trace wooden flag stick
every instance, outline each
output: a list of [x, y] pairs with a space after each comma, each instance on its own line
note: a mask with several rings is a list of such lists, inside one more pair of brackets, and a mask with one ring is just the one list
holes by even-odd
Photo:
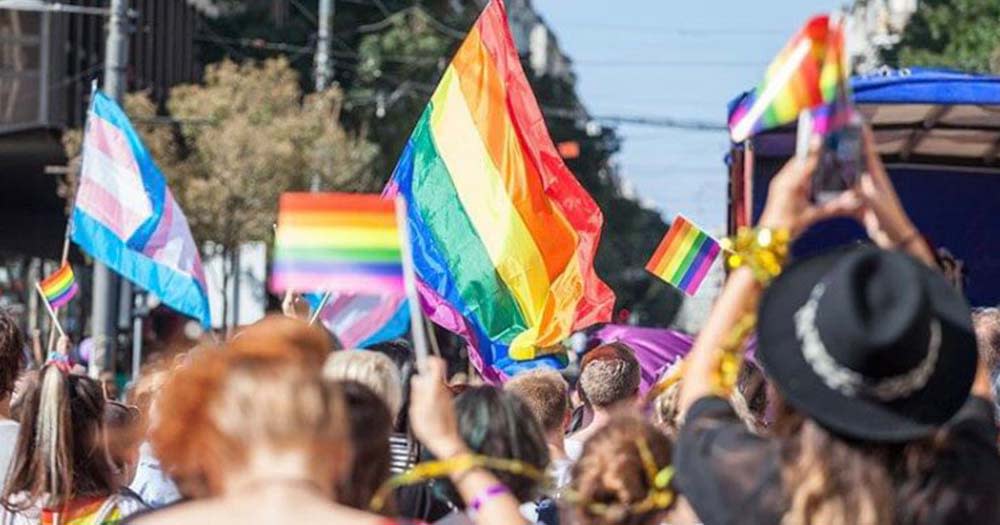
[[416, 283], [415, 271], [414, 271], [406, 211], [406, 203], [400, 195], [395, 198], [396, 215], [401, 245], [401, 253], [405, 292], [408, 302], [415, 357], [418, 371], [423, 369], [428, 355], [427, 341]]
[[58, 331], [61, 337], [65, 337], [66, 335], [64, 331], [59, 322], [58, 318], [56, 314], [40, 286], [39, 282], [35, 281], [35, 287], [37, 291], [41, 297], [45, 306], [53, 321], [54, 325]]
[[[64, 240], [60, 262], [61, 260], [60, 268], [67, 264], [70, 245], [70, 233], [72, 221], [72, 212], [67, 222], [64, 234]], [[57, 322], [53, 327], [50, 327], [46, 348], [47, 352], [51, 352], [55, 344], [55, 336], [56, 334], [55, 327], [59, 326]], [[51, 310], [58, 313], [58, 309]], [[62, 332], [60, 328], [60, 333]]]
[[309, 325], [313, 325], [317, 320], [320, 314], [327, 304], [331, 298], [332, 292], [328, 291], [323, 294], [319, 303], [310, 316]]

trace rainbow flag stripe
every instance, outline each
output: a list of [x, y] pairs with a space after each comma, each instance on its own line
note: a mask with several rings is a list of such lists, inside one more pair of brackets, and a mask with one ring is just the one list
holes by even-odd
[[57, 271], [39, 283], [39, 285], [45, 298], [53, 309], [57, 309], [69, 302], [79, 291], [72, 268], [68, 263], [64, 263]]
[[317, 292], [336, 291], [373, 293], [379, 295], [402, 294], [403, 278], [399, 236], [394, 202], [374, 195], [331, 193], [285, 193], [280, 197], [273, 265], [271, 274], [270, 289], [276, 293], [292, 290], [299, 292]]
[[696, 293], [720, 251], [720, 246], [718, 242], [682, 216], [678, 215], [673, 222], [670, 229], [647, 264], [646, 270], [690, 295]]
[[489, 3], [455, 55], [405, 147], [386, 192], [405, 196], [416, 270], [426, 311], [437, 324], [463, 335], [481, 354], [481, 369], [488, 375], [490, 367], [513, 370], [510, 360], [522, 361], [555, 351], [553, 347], [575, 330], [610, 318], [615, 295], [594, 271], [593, 262], [603, 222], [601, 211], [564, 164], [545, 127], [544, 120], [523, 71], [509, 28], [503, 1], [494, 0]]
[[847, 122], [850, 115], [848, 71], [844, 49], [844, 28], [839, 18], [824, 15], [814, 17], [792, 38], [770, 64], [763, 80], [750, 95], [744, 98], [733, 112], [729, 124], [733, 142], [742, 142], [757, 132], [794, 122], [801, 111], [822, 109], [814, 115], [815, 133], [825, 133]]

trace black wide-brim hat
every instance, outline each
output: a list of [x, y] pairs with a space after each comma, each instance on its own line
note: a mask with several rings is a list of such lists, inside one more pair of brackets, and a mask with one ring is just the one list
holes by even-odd
[[[836, 251], [796, 262], [774, 281], [762, 298], [759, 311], [759, 345], [756, 357], [768, 376], [788, 403], [832, 432], [845, 437], [874, 442], [905, 442], [928, 436], [954, 416], [968, 399], [978, 363], [978, 356], [969, 307], [963, 297], [950, 286], [940, 274], [925, 265], [899, 253], [885, 252], [871, 246], [860, 246]], [[925, 313], [938, 321], [940, 343], [934, 359], [925, 362], [928, 373], [903, 395], [887, 398], [836, 387], [822, 366], [818, 367], [814, 351], [811, 361], [805, 357], [796, 316], [814, 296], [819, 284], [831, 291], [827, 294], [843, 299], [845, 284], [830, 279], [844, 273], [844, 265], [868, 264], [877, 267], [886, 260], [892, 261], [875, 278], [888, 289], [877, 292], [883, 295], [904, 294], [919, 290], [920, 301], [904, 301], [899, 309], [906, 311], [911, 302], [920, 302]], [[866, 304], [863, 294], [829, 307], [825, 321], [829, 331], [866, 332], [865, 317], [882, 303]], [[875, 359], [863, 355], [856, 360], [876, 369], [894, 366], [895, 354], [881, 354]], [[842, 316], [862, 319], [861, 330], [845, 330], [838, 319]], [[849, 352], [866, 344], [844, 345], [849, 348], [831, 349], [827, 357], [840, 351]], [[905, 269], [906, 280], [897, 275], [900, 268]], [[896, 320], [891, 311], [887, 325]], [[902, 351], [899, 358], [906, 360], [906, 352]], [[876, 332], [876, 344], [883, 344]], [[834, 365], [841, 370], [854, 370]], [[817, 318], [825, 314], [820, 309]]]

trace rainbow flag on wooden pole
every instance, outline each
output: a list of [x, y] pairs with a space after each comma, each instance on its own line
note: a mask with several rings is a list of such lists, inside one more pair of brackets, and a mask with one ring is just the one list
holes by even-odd
[[72, 268], [68, 263], [64, 262], [60, 268], [54, 273], [42, 281], [35, 284], [36, 289], [42, 298], [47, 310], [53, 321], [53, 325], [62, 337], [66, 335], [58, 319], [56, 310], [70, 301], [79, 291]]
[[652, 257], [647, 264], [646, 270], [689, 295], [696, 293], [720, 251], [720, 243], [682, 216], [678, 215], [672, 223], [670, 228]]
[[401, 254], [401, 246], [394, 202], [375, 195], [335, 193], [285, 193], [280, 197], [273, 263], [270, 285], [273, 292], [280, 293], [290, 289], [296, 292], [322, 292], [339, 291], [364, 292], [388, 295], [403, 293], [403, 272]]
[[420, 311], [405, 216], [406, 207], [402, 197], [384, 199], [378, 195], [335, 193], [284, 193], [280, 200], [270, 287], [273, 292], [324, 292], [310, 319], [314, 323], [333, 292], [348, 292], [365, 293], [389, 298], [407, 295], [415, 352], [418, 362], [427, 355], [425, 331]]

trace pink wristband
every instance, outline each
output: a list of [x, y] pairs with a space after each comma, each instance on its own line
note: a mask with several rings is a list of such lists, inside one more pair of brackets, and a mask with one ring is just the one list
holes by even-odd
[[469, 506], [473, 512], [478, 512], [485, 503], [497, 496], [504, 494], [510, 494], [509, 489], [501, 483], [493, 485], [486, 488], [473, 498]]

